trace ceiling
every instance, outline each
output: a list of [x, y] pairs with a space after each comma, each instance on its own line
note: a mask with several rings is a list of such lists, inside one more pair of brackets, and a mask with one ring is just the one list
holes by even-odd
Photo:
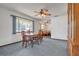
[[48, 18], [53, 17], [57, 15], [60, 15], [68, 13], [67, 12], [67, 4], [65, 3], [1, 3], [0, 5], [7, 8], [12, 10], [17, 11], [26, 15], [28, 15], [34, 18], [40, 19], [42, 17], [36, 16], [34, 16], [38, 14], [33, 11], [40, 11], [40, 9], [45, 8], [49, 10], [49, 13], [51, 13], [51, 16], [47, 17]]

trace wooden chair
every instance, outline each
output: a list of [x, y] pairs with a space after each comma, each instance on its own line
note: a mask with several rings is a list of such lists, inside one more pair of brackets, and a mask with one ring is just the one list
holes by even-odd
[[38, 33], [38, 37], [40, 44], [42, 42], [43, 38], [43, 34], [40, 30]]
[[22, 46], [28, 47], [27, 46], [27, 45], [30, 41], [32, 48], [33, 46], [33, 41], [31, 36], [29, 35], [25, 35], [26, 32], [24, 31], [21, 32], [22, 38]]
[[33, 42], [37, 43], [39, 46], [39, 41], [38, 34], [37, 34], [33, 36]]

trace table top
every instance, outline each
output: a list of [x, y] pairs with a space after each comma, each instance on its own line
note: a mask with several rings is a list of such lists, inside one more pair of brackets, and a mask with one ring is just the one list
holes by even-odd
[[25, 35], [37, 35], [39, 33], [25, 33]]

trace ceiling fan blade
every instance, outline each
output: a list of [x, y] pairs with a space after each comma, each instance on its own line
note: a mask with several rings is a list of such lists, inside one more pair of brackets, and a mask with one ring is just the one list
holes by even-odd
[[[33, 12], [38, 13], [38, 17], [39, 15], [42, 16], [50, 16], [52, 14], [49, 14], [48, 9], [40, 9], [40, 11], [39, 12], [35, 11]], [[36, 16], [37, 16], [37, 15], [36, 14]]]

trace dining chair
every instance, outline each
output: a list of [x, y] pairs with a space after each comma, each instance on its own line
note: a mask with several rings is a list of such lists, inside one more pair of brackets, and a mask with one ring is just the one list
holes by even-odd
[[39, 31], [38, 34], [38, 38], [40, 43], [41, 43], [43, 39], [43, 35], [41, 31]]
[[39, 41], [38, 34], [35, 34], [33, 37], [33, 42], [38, 44], [39, 46]]
[[22, 46], [25, 46], [26, 49], [28, 43], [30, 42], [31, 43], [31, 47], [33, 47], [33, 41], [31, 36], [29, 35], [24, 35], [27, 33], [24, 31], [21, 32], [22, 38]]

